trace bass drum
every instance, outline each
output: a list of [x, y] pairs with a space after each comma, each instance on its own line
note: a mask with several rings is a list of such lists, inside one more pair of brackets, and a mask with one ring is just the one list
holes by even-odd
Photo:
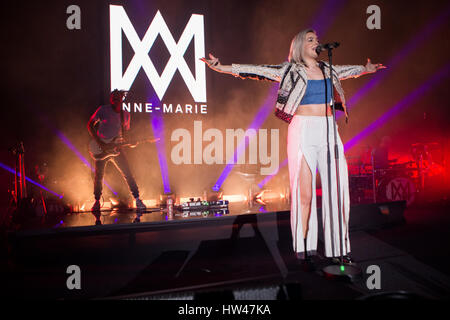
[[398, 201], [405, 200], [408, 206], [414, 202], [416, 195], [416, 188], [413, 182], [409, 177], [401, 176], [389, 176], [389, 175], [382, 178], [378, 184], [377, 189], [377, 198], [380, 201]]

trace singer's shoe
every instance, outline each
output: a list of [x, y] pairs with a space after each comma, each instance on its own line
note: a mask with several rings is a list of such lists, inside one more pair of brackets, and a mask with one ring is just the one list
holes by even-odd
[[139, 210], [145, 210], [146, 208], [146, 206], [141, 199], [137, 198], [139, 199], [136, 199], [136, 208]]
[[101, 205], [100, 206], [100, 201], [98, 200], [97, 199], [91, 209], [91, 211], [100, 211]]
[[311, 255], [310, 256], [310, 252], [307, 253], [303, 252], [299, 252], [301, 253], [296, 253], [296, 256], [297, 262], [300, 266], [301, 269], [306, 272], [312, 272], [316, 270], [316, 267]]
[[299, 262], [301, 267], [304, 271], [309, 272], [315, 271], [315, 264], [313, 263], [312, 256], [313, 252], [315, 255], [315, 252], [307, 250], [307, 241], [305, 237], [304, 242], [304, 247], [305, 251], [303, 252], [297, 252], [296, 255], [298, 262]]

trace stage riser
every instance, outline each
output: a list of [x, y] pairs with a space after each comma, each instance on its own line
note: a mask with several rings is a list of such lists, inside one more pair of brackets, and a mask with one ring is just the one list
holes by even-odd
[[[290, 211], [241, 215], [175, 223], [108, 226], [70, 228], [30, 234], [18, 234], [11, 238], [12, 262], [18, 269], [10, 278], [15, 289], [11, 296], [34, 295], [39, 294], [45, 298], [61, 298], [72, 299], [117, 296], [127, 294], [120, 289], [139, 275], [153, 284], [137, 292], [148, 292], [147, 298], [155, 291], [164, 291], [170, 288], [180, 288], [188, 286], [198, 285], [198, 279], [202, 279], [204, 286], [208, 286], [210, 273], [194, 268], [190, 272], [197, 272], [193, 282], [188, 278], [179, 279], [177, 274], [189, 271], [183, 265], [183, 261], [190, 261], [191, 257], [207, 250], [212, 255], [220, 253], [219, 257], [234, 251], [235, 255], [240, 249], [266, 251], [267, 256], [275, 255], [292, 256], [292, 239], [290, 225]], [[400, 222], [403, 218], [404, 203], [390, 203], [351, 207], [350, 231], [366, 228], [379, 228], [394, 222]], [[65, 288], [66, 268], [72, 264], [79, 265], [83, 273], [83, 288], [82, 292], [70, 291]], [[279, 292], [269, 285], [267, 299], [273, 299]], [[251, 296], [250, 292], [240, 292], [228, 297], [235, 299], [245, 296]], [[270, 274], [281, 275], [277, 265], [272, 263], [270, 269]], [[258, 263], [246, 278], [258, 276]], [[246, 264], [255, 263], [246, 253], [240, 259], [249, 259]], [[155, 269], [148, 270], [149, 264], [155, 265]], [[166, 280], [154, 280], [155, 275]], [[319, 236], [323, 233], [319, 224]], [[389, 215], [383, 215], [387, 208]], [[205, 259], [207, 266], [209, 260]]]
[[[126, 233], [135, 233], [170, 230], [177, 230], [185, 228], [208, 226], [244, 225], [267, 222], [290, 222], [290, 211], [279, 211], [277, 212], [271, 212], [246, 214], [207, 218], [195, 218], [187, 220], [157, 222], [133, 224], [118, 224], [94, 226], [76, 227], [70, 227], [55, 229], [25, 230], [11, 233], [10, 237], [14, 239], [39, 238], [45, 238], [83, 236], [93, 236]], [[351, 206], [350, 211], [350, 218], [349, 225], [350, 231], [387, 227], [393, 225], [404, 222], [404, 218], [403, 214], [406, 207], [406, 201], [397, 201], [384, 203], [364, 204]], [[249, 234], [247, 228], [242, 228], [242, 236], [253, 235], [251, 231]], [[319, 224], [321, 221], [321, 207], [317, 211]], [[272, 233], [267, 236], [272, 238], [277, 233]], [[223, 239], [225, 235], [221, 235], [218, 239]]]

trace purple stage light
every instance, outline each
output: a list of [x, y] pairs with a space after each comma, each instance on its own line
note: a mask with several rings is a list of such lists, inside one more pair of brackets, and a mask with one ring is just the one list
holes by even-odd
[[448, 77], [450, 70], [450, 62], [446, 66], [436, 73], [423, 83], [416, 89], [399, 102], [393, 107], [391, 108], [376, 120], [346, 143], [344, 147], [345, 151], [349, 150], [351, 148], [364, 138], [374, 131], [382, 126], [393, 117], [398, 114], [405, 109], [413, 104], [416, 99], [418, 99], [440, 82], [443, 78]]
[[267, 210], [263, 207], [265, 206], [261, 206], [258, 210], [260, 212], [267, 213]]
[[338, 14], [339, 9], [344, 7], [344, 5], [347, 0], [326, 0], [320, 5], [320, 9], [317, 14], [313, 20], [311, 27], [319, 35], [325, 34], [332, 24], [336, 18]]
[[54, 132], [63, 143], [72, 150], [81, 161], [92, 170], [93, 170], [92, 167], [89, 162], [76, 148], [66, 136], [60, 131], [55, 129]]
[[264, 178], [258, 185], [258, 187], [262, 189], [273, 177], [277, 175], [280, 169], [281, 169], [288, 164], [288, 159], [286, 158], [280, 165], [278, 169], [276, 171], [269, 175]]
[[[255, 117], [253, 121], [250, 125], [247, 130], [252, 129], [258, 130], [262, 125], [267, 118], [269, 114], [271, 114], [273, 110], [273, 106], [274, 102], [273, 96], [276, 95], [278, 88], [278, 84], [274, 84], [271, 88], [265, 102], [259, 110]], [[223, 183], [230, 173], [234, 166], [234, 162], [244, 153], [250, 141], [244, 138], [239, 144], [233, 155], [233, 159], [228, 159], [228, 162], [233, 162], [227, 164], [225, 168], [222, 172], [219, 178], [212, 189], [216, 192], [219, 191]], [[255, 137], [249, 138], [254, 139]]]
[[[158, 157], [162, 179], [164, 191], [166, 193], [171, 193], [166, 155], [165, 143], [164, 134], [164, 123], [161, 109], [156, 112], [153, 110], [151, 118], [151, 124], [153, 132], [155, 138], [160, 138], [156, 143]], [[155, 93], [155, 95], [149, 100], [153, 106], [160, 105], [160, 102]]]
[[[27, 181], [33, 184], [50, 193], [60, 198], [61, 200], [63, 197], [63, 195], [61, 195], [49, 189], [33, 180], [27, 177], [25, 177]], [[14, 170], [8, 166], [2, 163], [0, 163], [0, 167], [8, 171], [13, 174], [17, 174], [18, 177], [21, 177], [20, 171], [16, 173], [15, 170]]]
[[[347, 103], [347, 108], [349, 109], [358, 103], [366, 94], [383, 80], [393, 69], [397, 65], [402, 61], [403, 61], [420, 45], [424, 42], [429, 39], [431, 34], [437, 30], [444, 22], [448, 21], [448, 17], [450, 14], [450, 5], [437, 17], [432, 19], [422, 31], [418, 34], [413, 36], [411, 40], [402, 48], [402, 50], [386, 63], [387, 69], [382, 70], [374, 75], [369, 82], [368, 82], [349, 99]], [[340, 113], [337, 118], [338, 120], [344, 113]]]
[[[92, 167], [88, 160], [81, 154], [71, 142], [62, 132], [56, 129], [53, 129], [53, 130], [60, 140], [69, 147], [86, 166], [90, 168], [93, 173], [95, 171]], [[103, 182], [110, 190], [113, 194], [117, 196], [117, 192], [113, 190], [113, 188], [107, 183], [105, 179], [104, 178]]]
[[[94, 170], [89, 162], [77, 149], [65, 135], [53, 125], [53, 123], [49, 120], [47, 116], [41, 113], [40, 114], [36, 114], [36, 115], [58, 138], [73, 152], [74, 152], [77, 157], [93, 172], [94, 172]], [[103, 182], [113, 194], [117, 196], [117, 192], [107, 183], [105, 179], [104, 178]]]

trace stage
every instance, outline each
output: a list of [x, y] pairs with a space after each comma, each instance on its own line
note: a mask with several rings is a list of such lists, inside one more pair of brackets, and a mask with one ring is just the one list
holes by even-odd
[[[236, 300], [269, 300], [366, 299], [396, 293], [397, 297], [434, 299], [449, 298], [450, 288], [448, 252], [445, 233], [441, 233], [442, 248], [437, 250], [436, 236], [429, 238], [449, 219], [445, 214], [449, 206], [447, 202], [406, 207], [404, 201], [388, 203], [356, 205], [351, 208], [350, 235], [353, 259], [363, 272], [362, 277], [354, 281], [343, 282], [327, 279], [320, 269], [330, 263], [323, 257], [323, 244], [320, 231], [318, 255], [314, 257], [315, 271], [304, 271], [293, 254], [288, 210], [258, 210], [254, 212], [237, 211], [230, 208], [230, 213], [222, 216], [186, 216], [166, 221], [167, 212], [149, 210], [140, 216], [140, 222], [135, 222], [136, 212], [131, 210], [103, 211], [100, 218], [102, 225], [95, 225], [96, 217], [89, 212], [68, 214], [52, 227], [34, 226], [8, 234], [8, 264], [2, 295], [13, 298], [67, 299], [169, 299], [221, 301]], [[81, 269], [81, 289], [69, 290], [65, 284], [69, 275], [66, 271], [73, 264]], [[377, 265], [381, 271], [380, 289], [369, 289], [367, 283], [370, 274], [368, 267]], [[430, 248], [425, 251], [417, 242]]]

